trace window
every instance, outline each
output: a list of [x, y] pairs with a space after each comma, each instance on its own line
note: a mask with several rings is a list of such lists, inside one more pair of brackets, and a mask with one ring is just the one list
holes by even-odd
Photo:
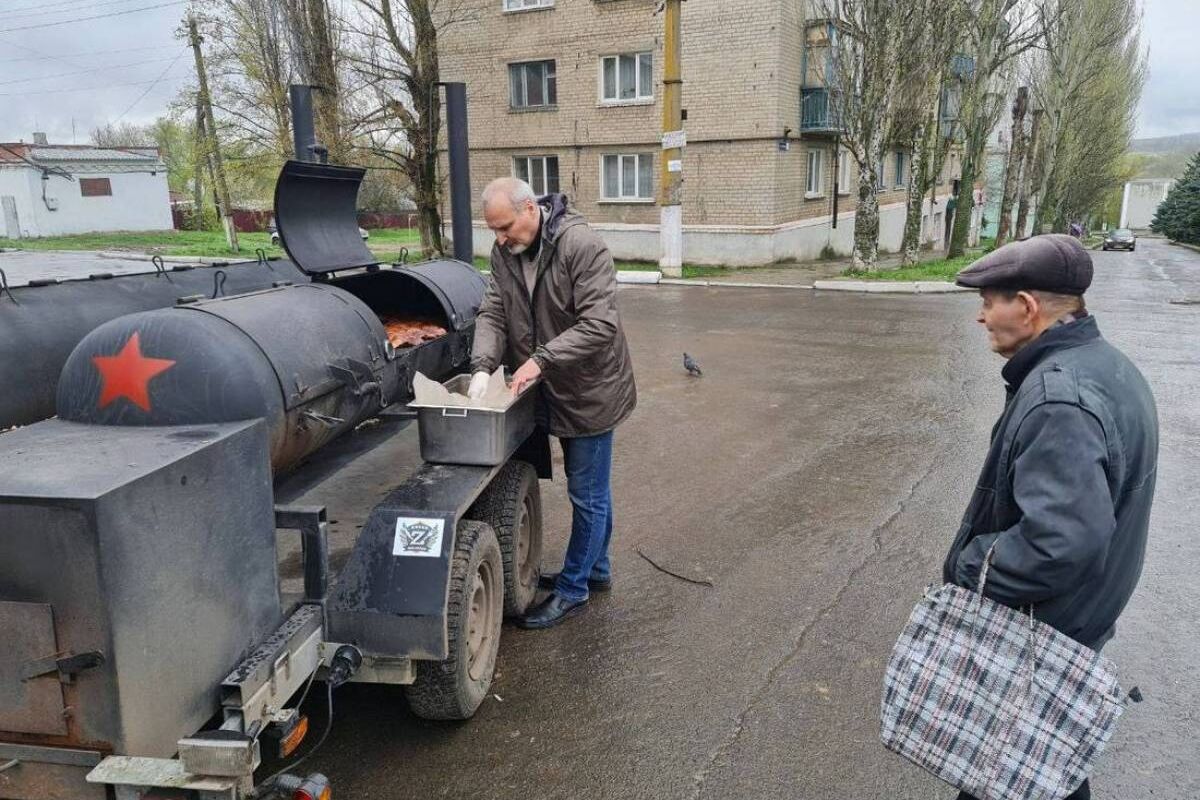
[[882, 156], [877, 165], [877, 172], [876, 189], [881, 191], [886, 188], [885, 173], [885, 167], [886, 159]]
[[902, 152], [895, 152], [895, 176], [894, 185], [898, 188], [902, 188], [907, 185], [908, 177], [907, 166], [908, 168], [907, 154]]
[[850, 190], [851, 174], [851, 165], [854, 157], [846, 150], [841, 150], [839, 154], [837, 182], [837, 193], [844, 195], [849, 194]]
[[560, 192], [558, 157], [554, 156], [516, 156], [514, 160], [514, 176], [529, 183], [535, 193], [540, 196]]
[[649, 154], [616, 154], [602, 156], [602, 198], [606, 200], [630, 200], [634, 201], [651, 200], [653, 192], [653, 156]]
[[553, 60], [509, 64], [510, 86], [510, 106], [515, 109], [552, 107], [557, 104], [555, 65]]
[[826, 21], [805, 27], [804, 76], [803, 87], [826, 87], [828, 83], [828, 73], [831, 45], [831, 34], [832, 28]]
[[648, 52], [615, 55], [602, 58], [602, 80], [601, 93], [602, 101], [607, 103], [620, 102], [628, 102], [653, 99], [653, 54]]
[[823, 183], [823, 151], [818, 149], [810, 149], [808, 152], [806, 193], [806, 197], [816, 197], [822, 195]]
[[503, 11], [517, 11], [552, 7], [554, 4], [554, 0], [503, 0]]
[[109, 178], [80, 178], [79, 181], [82, 197], [112, 196], [112, 190]]

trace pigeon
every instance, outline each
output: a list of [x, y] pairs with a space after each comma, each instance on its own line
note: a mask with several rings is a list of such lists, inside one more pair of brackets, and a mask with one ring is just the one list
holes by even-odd
[[701, 377], [703, 374], [699, 364], [689, 355], [685, 352], [683, 355], [683, 365], [689, 374], [696, 377]]

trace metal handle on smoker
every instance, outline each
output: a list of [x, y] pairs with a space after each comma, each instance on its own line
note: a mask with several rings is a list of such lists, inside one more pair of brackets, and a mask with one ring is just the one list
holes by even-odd
[[445, 417], [466, 418], [468, 415], [469, 409], [465, 408], [442, 408], [442, 416]]

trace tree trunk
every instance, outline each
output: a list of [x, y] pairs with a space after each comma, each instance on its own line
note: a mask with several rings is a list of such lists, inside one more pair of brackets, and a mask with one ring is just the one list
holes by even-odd
[[878, 269], [878, 249], [880, 222], [879, 214], [878, 183], [876, 171], [879, 160], [879, 154], [874, 152], [882, 147], [876, 147], [867, 152], [872, 152], [859, 167], [859, 192], [855, 218], [852, 266], [854, 270], [872, 272]]
[[1024, 120], [1028, 102], [1028, 87], [1020, 87], [1013, 107], [1010, 152], [1003, 186], [999, 219], [995, 247], [1001, 247], [1009, 237], [1012, 214], [1012, 206], [1020, 173], [1023, 167], [1025, 146]]
[[346, 163], [346, 154], [341, 127], [340, 95], [331, 30], [329, 6], [324, 0], [308, 0], [308, 11], [312, 73], [311, 79], [316, 88], [314, 108], [315, 126], [319, 141], [328, 149], [331, 163]]
[[1032, 119], [1030, 136], [1025, 149], [1024, 166], [1020, 174], [1017, 194], [1018, 198], [1018, 212], [1014, 230], [1015, 238], [1022, 238], [1026, 236], [1030, 199], [1029, 189], [1030, 183], [1035, 177], [1035, 164], [1037, 160], [1039, 141], [1040, 123], [1043, 112], [1035, 110]]
[[925, 190], [928, 182], [928, 130], [932, 120], [930, 114], [925, 114], [919, 122], [914, 133], [911, 151], [911, 161], [908, 179], [906, 199], [906, 217], [901, 250], [903, 267], [917, 264], [920, 258], [921, 236]]

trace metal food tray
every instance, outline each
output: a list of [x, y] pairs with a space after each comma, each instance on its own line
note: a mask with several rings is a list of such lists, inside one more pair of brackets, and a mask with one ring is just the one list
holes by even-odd
[[[451, 406], [410, 404], [417, 412], [421, 458], [430, 463], [484, 466], [497, 466], [506, 462], [535, 429], [535, 392], [531, 383], [518, 397], [513, 398], [503, 409]], [[461, 374], [443, 383], [447, 391], [465, 395], [471, 378], [470, 374]]]

